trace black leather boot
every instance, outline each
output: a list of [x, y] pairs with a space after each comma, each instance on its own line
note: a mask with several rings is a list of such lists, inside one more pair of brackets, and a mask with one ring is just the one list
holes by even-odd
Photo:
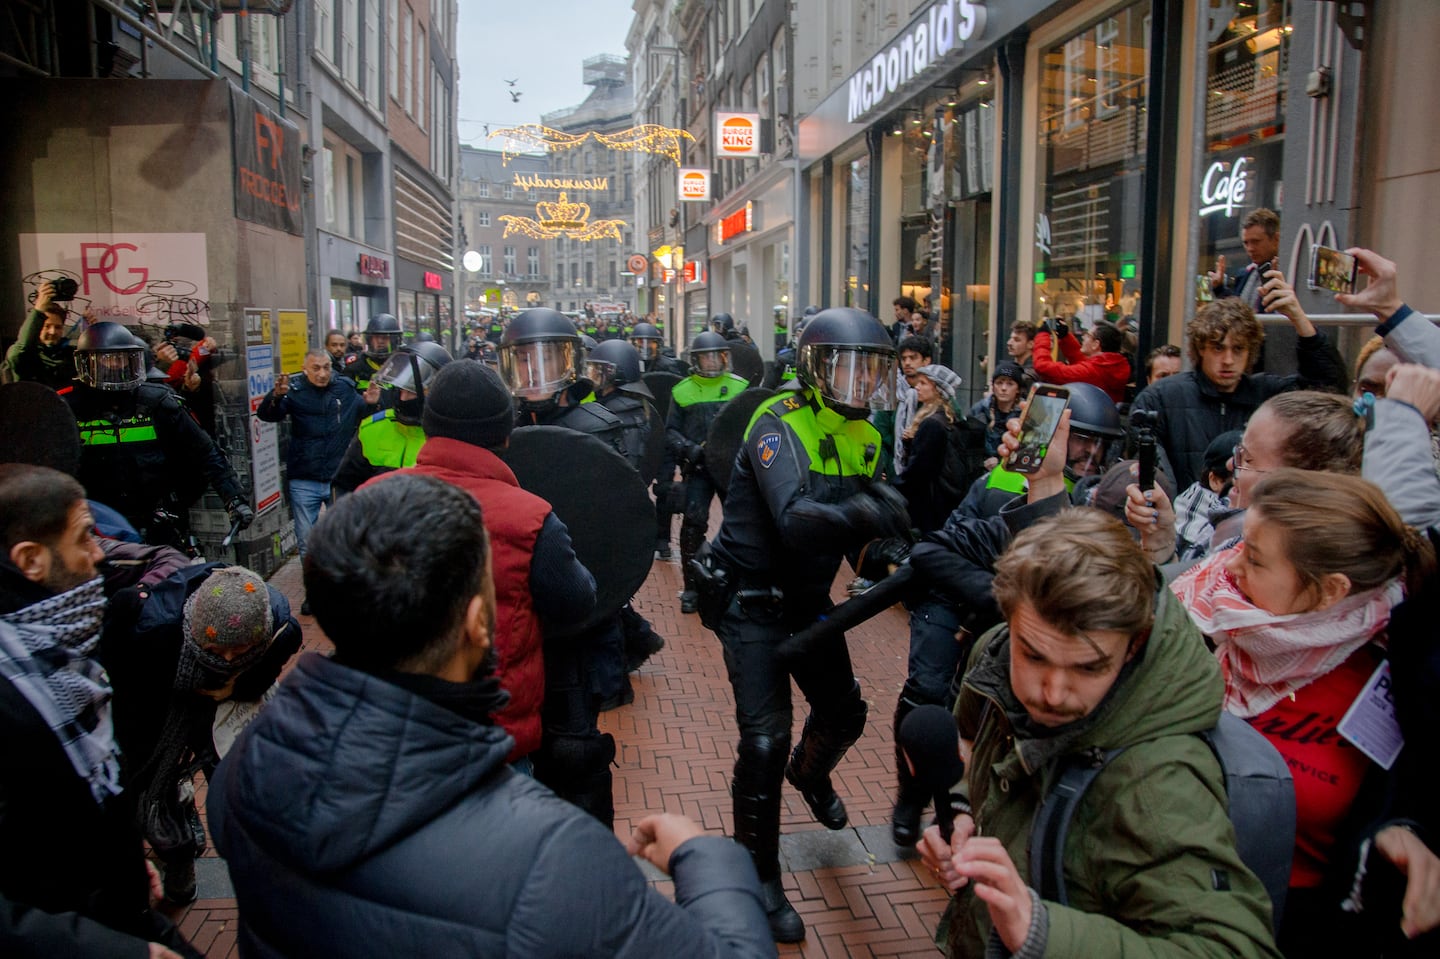
[[805, 939], [804, 923], [785, 897], [781, 880], [778, 857], [780, 808], [780, 779], [785, 759], [787, 742], [761, 737], [741, 740], [731, 787], [734, 809], [735, 839], [749, 851], [762, 884], [762, 899], [773, 938], [779, 942], [797, 942]]
[[679, 540], [681, 565], [684, 588], [681, 597], [681, 612], [687, 614], [697, 613], [698, 608], [698, 592], [694, 573], [689, 564], [705, 541], [705, 528], [682, 523]]
[[817, 721], [814, 712], [807, 718], [800, 740], [790, 758], [784, 777], [800, 792], [818, 822], [832, 830], [842, 829], [848, 824], [848, 817], [844, 804], [834, 789], [829, 775], [849, 748], [857, 741], [863, 729], [866, 713], [865, 702], [859, 698], [858, 683], [854, 689], [852, 702], [846, 705], [842, 725], [832, 722]]

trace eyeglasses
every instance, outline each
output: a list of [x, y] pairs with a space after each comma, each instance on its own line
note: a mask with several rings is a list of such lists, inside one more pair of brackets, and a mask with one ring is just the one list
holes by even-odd
[[1246, 465], [1249, 459], [1249, 454], [1242, 444], [1238, 444], [1232, 448], [1232, 454], [1233, 468], [1235, 472], [1248, 471], [1258, 474], [1264, 474], [1270, 471], [1266, 470], [1257, 469], [1252, 466]]

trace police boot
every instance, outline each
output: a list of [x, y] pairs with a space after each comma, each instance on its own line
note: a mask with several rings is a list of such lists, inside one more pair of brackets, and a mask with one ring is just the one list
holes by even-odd
[[689, 564], [705, 541], [705, 528], [682, 523], [679, 542], [681, 557], [681, 565], [684, 588], [681, 597], [681, 612], [688, 614], [696, 613], [698, 608], [698, 592], [695, 576]]
[[742, 739], [739, 746], [732, 785], [735, 831], [735, 839], [750, 852], [762, 885], [762, 900], [773, 937], [777, 942], [797, 942], [805, 939], [804, 923], [785, 897], [779, 865], [780, 784], [788, 743], [784, 738], [751, 737]]
[[843, 829], [848, 821], [845, 805], [834, 789], [829, 775], [849, 748], [857, 741], [864, 727], [866, 707], [855, 684], [853, 697], [838, 722], [817, 721], [813, 712], [807, 719], [785, 773], [785, 778], [798, 790], [818, 822], [832, 830]]
[[921, 819], [928, 800], [924, 787], [917, 783], [899, 743], [899, 729], [905, 717], [916, 707], [917, 703], [902, 695], [897, 704], [894, 717], [896, 769], [897, 773], [898, 793], [892, 814], [892, 839], [897, 846], [910, 849], [919, 841], [921, 833]]

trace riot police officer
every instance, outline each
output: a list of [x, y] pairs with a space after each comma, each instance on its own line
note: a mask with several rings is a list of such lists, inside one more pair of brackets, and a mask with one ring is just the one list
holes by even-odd
[[619, 451], [638, 472], [644, 458], [652, 431], [658, 428], [658, 414], [650, 403], [653, 396], [640, 377], [640, 361], [635, 349], [623, 340], [615, 339], [602, 342], [589, 352], [585, 362], [585, 378], [592, 383], [596, 402], [614, 414], [622, 422]]
[[342, 372], [351, 378], [362, 393], [370, 389], [372, 380], [386, 362], [402, 346], [403, 334], [399, 320], [393, 314], [381, 313], [371, 317], [364, 331], [365, 351], [346, 355]]
[[[783, 391], [761, 406], [746, 432], [727, 493], [721, 528], [696, 567], [702, 590], [702, 618], [720, 637], [734, 694], [740, 738], [732, 786], [736, 837], [751, 853], [760, 876], [773, 936], [782, 942], [802, 940], [805, 925], [786, 900], [779, 880], [778, 843], [782, 776], [797, 788], [819, 822], [832, 829], [844, 828], [848, 816], [829, 774], [863, 730], [867, 710], [842, 636], [831, 637], [804, 659], [785, 663], [775, 656], [776, 643], [814, 622], [830, 608], [829, 592], [843, 555], [878, 537], [907, 534], [909, 523], [902, 496], [873, 480], [880, 458], [880, 436], [867, 419], [873, 409], [893, 405], [895, 351], [880, 321], [857, 309], [835, 308], [816, 314], [800, 339], [799, 388]], [[789, 753], [792, 675], [812, 708], [799, 742]]]
[[705, 539], [711, 502], [716, 488], [703, 468], [706, 443], [712, 423], [724, 404], [748, 388], [747, 380], [730, 372], [731, 354], [728, 342], [719, 333], [705, 332], [697, 335], [691, 344], [690, 355], [692, 374], [673, 387], [667, 421], [667, 449], [680, 466], [684, 479], [684, 507], [679, 541], [684, 587], [681, 597], [681, 610], [685, 613], [696, 613], [698, 600], [695, 578], [689, 564]]
[[649, 323], [642, 322], [634, 325], [629, 338], [639, 355], [642, 372], [646, 373], [654, 371], [668, 372], [683, 377], [689, 372], [684, 363], [662, 351], [663, 339], [660, 329]]
[[362, 420], [355, 438], [351, 442], [332, 481], [337, 493], [350, 493], [372, 477], [398, 468], [412, 466], [426, 438], [421, 423], [424, 406], [425, 387], [439, 370], [451, 361], [450, 353], [435, 342], [418, 342], [398, 349], [373, 376], [372, 385], [391, 395], [383, 405], [388, 407]]
[[117, 510], [150, 540], [163, 545], [175, 545], [174, 537], [183, 539], [188, 509], [208, 484], [223, 501], [233, 523], [244, 529], [255, 519], [233, 467], [172, 390], [146, 381], [147, 362], [142, 344], [119, 322], [94, 322], [78, 339], [74, 356], [77, 383], [60, 391], [75, 415], [81, 435], [82, 455], [78, 477], [90, 497]]
[[535, 308], [518, 313], [507, 326], [500, 348], [500, 372], [517, 403], [517, 426], [555, 425], [594, 435], [615, 449], [622, 446], [623, 423], [614, 413], [597, 403], [581, 403], [592, 391], [592, 383], [579, 377], [583, 361], [581, 340], [570, 320], [556, 310]]

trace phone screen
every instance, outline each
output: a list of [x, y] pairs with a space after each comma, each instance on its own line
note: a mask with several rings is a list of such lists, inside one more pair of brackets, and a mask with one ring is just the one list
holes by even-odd
[[1312, 251], [1311, 267], [1308, 285], [1311, 290], [1326, 290], [1339, 293], [1353, 293], [1355, 288], [1356, 272], [1356, 261], [1354, 257], [1341, 251], [1321, 246], [1313, 246]]
[[1031, 390], [1019, 433], [1019, 446], [1006, 461], [1005, 468], [1013, 472], [1028, 474], [1036, 472], [1047, 455], [1049, 445], [1058, 427], [1061, 416], [1068, 405], [1069, 393], [1067, 388], [1037, 383]]

